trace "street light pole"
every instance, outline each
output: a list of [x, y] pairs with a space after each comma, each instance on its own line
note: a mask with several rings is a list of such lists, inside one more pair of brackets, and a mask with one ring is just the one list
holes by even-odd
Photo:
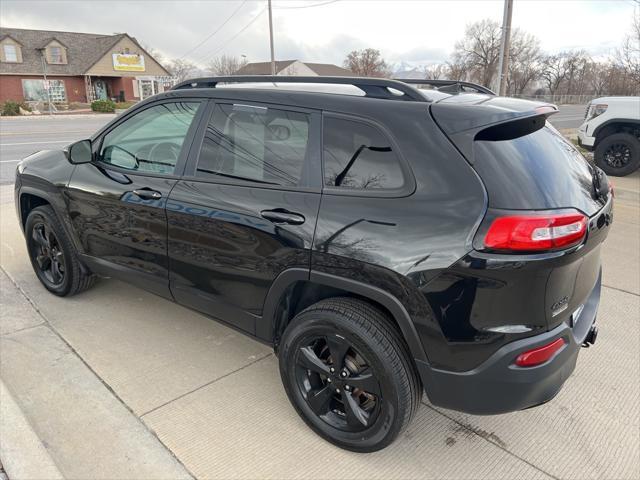
[[504, 96], [506, 93], [507, 80], [509, 64], [510, 40], [513, 6], [513, 0], [504, 0], [504, 6], [502, 31], [498, 71], [498, 94]]
[[276, 68], [274, 50], [273, 32], [272, 13], [272, 4], [271, 0], [268, 0], [268, 5], [269, 27], [270, 43], [271, 65], [271, 74], [275, 76], [276, 74]]

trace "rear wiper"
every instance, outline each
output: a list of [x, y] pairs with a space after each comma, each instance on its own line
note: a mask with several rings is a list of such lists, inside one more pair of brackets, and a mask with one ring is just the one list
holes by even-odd
[[377, 147], [369, 146], [362, 144], [356, 151], [349, 161], [345, 167], [336, 177], [334, 184], [334, 186], [340, 186], [344, 180], [349, 171], [352, 167], [354, 163], [364, 149], [368, 149], [372, 151], [379, 152], [390, 152], [392, 151], [391, 147]]

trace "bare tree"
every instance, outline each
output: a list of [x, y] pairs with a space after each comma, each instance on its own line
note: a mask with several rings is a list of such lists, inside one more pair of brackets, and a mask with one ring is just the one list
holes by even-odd
[[512, 33], [510, 53], [509, 72], [507, 78], [507, 92], [511, 94], [520, 95], [524, 93], [528, 86], [540, 76], [541, 63], [542, 55], [539, 40], [534, 36], [516, 28]]
[[566, 59], [567, 55], [566, 51], [555, 55], [548, 55], [544, 57], [541, 75], [551, 95], [553, 95], [557, 93], [562, 83], [566, 79], [568, 72]]
[[484, 19], [468, 25], [465, 30], [464, 38], [456, 43], [452, 57], [454, 65], [464, 65], [469, 78], [486, 86], [490, 86], [496, 73], [499, 60], [499, 55], [501, 35], [501, 31], [500, 24], [496, 21], [488, 19]]
[[214, 76], [226, 76], [234, 74], [248, 63], [245, 57], [238, 57], [227, 55], [222, 55], [214, 58], [207, 64], [207, 71], [211, 73]]
[[447, 71], [447, 64], [433, 64], [424, 67], [424, 79], [436, 80], [445, 78]]
[[625, 36], [622, 46], [616, 53], [616, 59], [621, 66], [636, 84], [640, 84], [640, 6], [635, 9], [632, 24], [631, 32]]
[[178, 82], [185, 80], [192, 77], [197, 68], [194, 64], [187, 60], [178, 59], [174, 59], [164, 64], [165, 67]]
[[466, 66], [462, 63], [456, 61], [446, 62], [446, 78], [452, 80], [463, 81], [467, 79], [467, 70]]
[[368, 48], [367, 49], [351, 51], [347, 56], [344, 62], [344, 67], [351, 71], [357, 76], [376, 77], [390, 77], [392, 73], [390, 67], [381, 56], [380, 50]]

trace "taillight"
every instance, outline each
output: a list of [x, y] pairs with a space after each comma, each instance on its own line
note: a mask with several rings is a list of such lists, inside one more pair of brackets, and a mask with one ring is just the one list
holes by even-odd
[[516, 359], [515, 364], [521, 367], [530, 367], [542, 364], [547, 361], [558, 351], [563, 348], [566, 343], [564, 339], [560, 338], [546, 345], [521, 353]]
[[493, 221], [486, 234], [484, 241], [485, 247], [494, 250], [517, 251], [539, 251], [566, 248], [579, 244], [586, 235], [587, 217], [579, 213], [559, 214], [513, 215], [498, 217]]

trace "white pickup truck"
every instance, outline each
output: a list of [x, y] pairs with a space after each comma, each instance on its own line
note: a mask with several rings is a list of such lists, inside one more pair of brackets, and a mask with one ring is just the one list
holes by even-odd
[[578, 144], [588, 150], [595, 152], [595, 163], [609, 175], [620, 176], [625, 176], [635, 171], [640, 165], [640, 97], [602, 97], [591, 101], [587, 108], [585, 120], [578, 130]]

